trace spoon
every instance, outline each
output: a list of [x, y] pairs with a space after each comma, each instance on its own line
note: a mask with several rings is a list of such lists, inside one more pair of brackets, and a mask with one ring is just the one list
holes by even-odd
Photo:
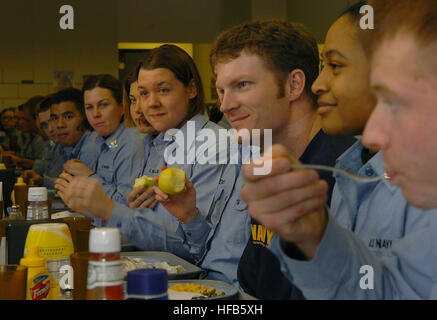
[[304, 168], [329, 171], [338, 173], [356, 181], [361, 182], [375, 182], [384, 179], [384, 176], [371, 176], [373, 177], [360, 176], [349, 172], [339, 168], [322, 165], [310, 164], [292, 164], [291, 163], [290, 168]]

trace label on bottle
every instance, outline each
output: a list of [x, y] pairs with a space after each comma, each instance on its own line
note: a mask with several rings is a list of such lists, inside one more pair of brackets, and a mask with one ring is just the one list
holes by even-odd
[[89, 261], [88, 268], [87, 289], [93, 289], [97, 287], [115, 286], [123, 284], [123, 263], [119, 260], [117, 261], [108, 261], [104, 262], [100, 261]]
[[26, 220], [37, 220], [48, 219], [49, 217], [48, 208], [47, 206], [29, 205], [27, 209], [27, 216]]
[[47, 274], [43, 274], [37, 276], [29, 282], [30, 299], [33, 300], [39, 300], [46, 299], [48, 296], [50, 292], [50, 279]]
[[27, 210], [26, 219], [27, 220], [34, 220], [33, 215], [33, 210], [31, 206], [28, 206]]

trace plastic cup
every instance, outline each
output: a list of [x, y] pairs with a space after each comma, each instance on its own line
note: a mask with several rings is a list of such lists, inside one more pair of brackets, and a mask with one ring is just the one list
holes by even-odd
[[27, 267], [19, 265], [0, 265], [0, 300], [25, 300], [26, 296]]
[[72, 291], [73, 296], [73, 300], [86, 300], [87, 286], [88, 266], [88, 262], [91, 255], [89, 252], [74, 252], [70, 257], [70, 262], [73, 269], [74, 274], [74, 287]]
[[[91, 229], [91, 218], [87, 217], [67, 217], [62, 219], [68, 224], [72, 238], [75, 252], [88, 251], [88, 241], [89, 229]], [[86, 246], [84, 246], [86, 237]], [[79, 236], [83, 237], [79, 240]], [[88, 236], [87, 234], [88, 231]]]
[[78, 252], [88, 252], [89, 250], [89, 242], [90, 230], [91, 229], [87, 228], [76, 229], [76, 240], [77, 246], [75, 250]]

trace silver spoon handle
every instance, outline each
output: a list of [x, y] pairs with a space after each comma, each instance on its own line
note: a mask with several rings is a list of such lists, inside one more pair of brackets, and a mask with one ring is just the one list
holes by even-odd
[[348, 177], [356, 181], [363, 182], [373, 182], [378, 181], [384, 178], [383, 176], [376, 176], [370, 177], [360, 176], [349, 172], [339, 168], [322, 165], [312, 164], [292, 164], [291, 163], [290, 168], [305, 168], [319, 170], [323, 170], [328, 171], [335, 172]]

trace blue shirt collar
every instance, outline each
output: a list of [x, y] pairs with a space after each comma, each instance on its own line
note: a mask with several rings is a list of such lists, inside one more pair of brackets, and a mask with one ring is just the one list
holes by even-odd
[[[360, 175], [365, 175], [362, 173], [366, 170], [373, 170], [375, 176], [384, 175], [384, 171], [382, 155], [382, 151], [377, 152], [366, 164], [362, 165], [361, 153], [364, 147], [361, 142], [361, 138], [354, 144], [339, 157], [336, 161], [336, 167], [340, 168], [347, 171]], [[393, 193], [399, 188], [391, 185], [389, 179], [383, 179], [382, 181], [390, 190]]]
[[122, 135], [126, 128], [122, 122], [121, 122], [117, 129], [109, 136], [105, 138], [99, 135], [96, 140], [97, 146], [98, 144], [101, 148], [104, 143], [108, 148], [112, 149], [117, 146]]
[[85, 131], [78, 142], [73, 146], [66, 147], [62, 147], [62, 149], [65, 153], [68, 159], [77, 158], [84, 142], [89, 135], [90, 135], [90, 131]]

